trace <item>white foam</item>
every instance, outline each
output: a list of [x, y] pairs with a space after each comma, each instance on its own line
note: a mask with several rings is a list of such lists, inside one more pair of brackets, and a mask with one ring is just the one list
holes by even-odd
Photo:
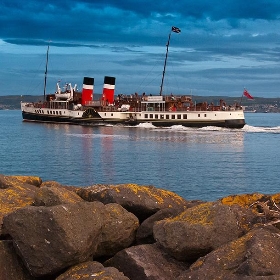
[[199, 130], [214, 131], [220, 131], [229, 130], [226, 128], [219, 127], [213, 126], [207, 126], [205, 127], [199, 128]]
[[157, 127], [152, 124], [148, 122], [146, 123], [141, 123], [135, 126], [135, 127], [142, 128], [155, 128]]
[[182, 131], [183, 129], [183, 131], [187, 130], [191, 130], [194, 128], [189, 127], [185, 127], [181, 125], [174, 125], [168, 128], [172, 130], [177, 130]]
[[242, 131], [249, 133], [280, 133], [280, 126], [274, 127], [256, 127], [248, 125], [245, 125], [242, 129]]

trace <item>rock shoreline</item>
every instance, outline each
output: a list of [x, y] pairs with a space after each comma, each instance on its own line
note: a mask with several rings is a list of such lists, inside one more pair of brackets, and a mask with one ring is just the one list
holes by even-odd
[[280, 193], [271, 195], [256, 193], [228, 196], [213, 202], [201, 201], [189, 201], [172, 192], [150, 186], [141, 186], [134, 184], [110, 185], [94, 185], [86, 187], [65, 186], [53, 181], [43, 182], [39, 176], [10, 176], [0, 175], [0, 254], [1, 280], [38, 280], [111, 279], [119, 280], [212, 279], [280, 279], [280, 232], [278, 226], [280, 222]]

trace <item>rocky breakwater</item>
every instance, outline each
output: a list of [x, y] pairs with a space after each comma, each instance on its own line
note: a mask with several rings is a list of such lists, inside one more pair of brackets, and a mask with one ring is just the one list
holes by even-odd
[[10, 176], [0, 175], [0, 280], [55, 279], [59, 280], [90, 279], [140, 280], [191, 279], [280, 279], [280, 231], [278, 227], [280, 219], [280, 194], [268, 195], [259, 193], [230, 196], [213, 202], [197, 201], [188, 201], [172, 192], [150, 186], [141, 186], [133, 184], [115, 185], [96, 185], [85, 187], [63, 186], [57, 182], [49, 181], [44, 182], [37, 176]]

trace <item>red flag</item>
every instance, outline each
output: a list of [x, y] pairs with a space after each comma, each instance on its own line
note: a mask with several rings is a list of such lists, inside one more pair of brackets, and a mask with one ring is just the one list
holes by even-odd
[[243, 93], [244, 95], [245, 96], [249, 99], [254, 99], [254, 97], [250, 95], [250, 94], [245, 88]]

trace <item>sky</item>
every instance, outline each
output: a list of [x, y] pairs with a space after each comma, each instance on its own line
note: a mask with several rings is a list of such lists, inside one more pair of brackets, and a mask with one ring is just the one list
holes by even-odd
[[[189, 94], [203, 96], [242, 96], [244, 87], [255, 97], [280, 97], [280, 0], [179, 0], [175, 1], [159, 0], [144, 0], [140, 1], [130, 0], [25, 0], [0, 0], [0, 77], [1, 95], [43, 95], [46, 63], [46, 53], [49, 44], [49, 55], [47, 77], [47, 93], [54, 92], [57, 81], [61, 81], [61, 86], [65, 83], [77, 84], [81, 90], [84, 76], [95, 78], [94, 92], [101, 94], [105, 75], [116, 77], [115, 94], [145, 93], [159, 95], [169, 35], [170, 41], [162, 94]], [[182, 32], [176, 33], [171, 31], [172, 26], [178, 27]]]

